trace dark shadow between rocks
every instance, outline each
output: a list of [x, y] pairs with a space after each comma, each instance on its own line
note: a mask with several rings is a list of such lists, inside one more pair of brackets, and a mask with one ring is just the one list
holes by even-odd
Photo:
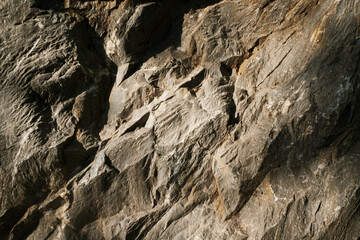
[[[145, 44], [143, 44], [138, 48], [139, 52], [134, 52], [133, 56], [136, 63], [145, 63], [149, 59], [169, 48], [175, 48], [181, 45], [181, 40], [184, 18], [185, 14], [198, 9], [205, 8], [221, 1], [222, 0], [196, 1], [182, 0], [178, 1], [174, 0], [161, 0], [163, 1], [156, 1], [159, 6], [161, 14], [157, 17], [154, 23], [156, 26], [151, 33]], [[133, 36], [134, 40], [143, 38], [141, 32], [139, 32]]]

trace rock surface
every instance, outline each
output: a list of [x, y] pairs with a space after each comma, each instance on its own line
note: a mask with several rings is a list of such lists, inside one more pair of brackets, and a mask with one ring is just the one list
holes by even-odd
[[293, 239], [358, 239], [360, 234], [360, 2], [356, 0], [266, 0], [150, 1], [2, 0], [0, 4], [0, 184], [0, 239]]

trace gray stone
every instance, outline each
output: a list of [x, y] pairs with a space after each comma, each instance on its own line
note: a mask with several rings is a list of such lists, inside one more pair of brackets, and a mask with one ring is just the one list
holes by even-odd
[[360, 107], [360, 4], [358, 0], [288, 1], [271, 0], [151, 1], [85, 1], [3, 0], [0, 4], [0, 220], [0, 239], [273, 239], [358, 239], [360, 235]]

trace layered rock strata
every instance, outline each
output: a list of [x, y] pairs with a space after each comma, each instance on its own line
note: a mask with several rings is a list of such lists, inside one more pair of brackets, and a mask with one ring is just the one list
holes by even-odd
[[0, 151], [0, 239], [304, 239], [358, 239], [360, 235], [360, 105], [360, 2], [356, 0], [273, 0], [145, 1], [3, 0], [0, 4]]

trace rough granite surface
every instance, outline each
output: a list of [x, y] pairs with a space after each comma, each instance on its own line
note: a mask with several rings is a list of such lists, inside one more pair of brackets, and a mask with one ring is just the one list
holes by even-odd
[[322, 239], [357, 240], [360, 236], [360, 0], [173, 0], [152, 1], [130, 0], [91, 1], [69, 0], [0, 0], [0, 239], [150, 239], [155, 240], [256, 239]]

